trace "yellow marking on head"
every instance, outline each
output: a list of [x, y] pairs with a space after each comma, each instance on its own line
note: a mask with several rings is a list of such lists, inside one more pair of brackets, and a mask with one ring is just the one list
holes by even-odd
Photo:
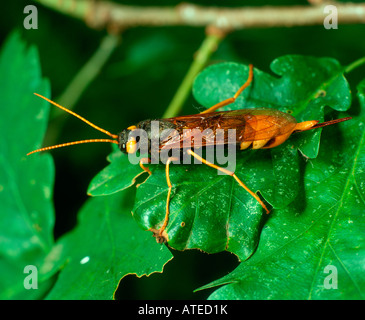
[[126, 146], [126, 150], [128, 154], [133, 153], [135, 153], [137, 148], [137, 141], [133, 138], [129, 138], [131, 139], [127, 142]]

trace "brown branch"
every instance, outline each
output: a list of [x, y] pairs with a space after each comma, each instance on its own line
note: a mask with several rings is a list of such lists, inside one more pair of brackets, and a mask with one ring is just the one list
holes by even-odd
[[[97, 28], [106, 28], [110, 27], [121, 29], [139, 26], [189, 26], [202, 27], [212, 25], [224, 30], [235, 30], [248, 28], [277, 27], [287, 27], [313, 25], [322, 25], [325, 17], [324, 10], [325, 4], [313, 6], [289, 6], [239, 7], [205, 7], [187, 3], [183, 3], [175, 7], [143, 7], [123, 5], [105, 1], [75, 0], [34, 0], [61, 12], [87, 21], [90, 26]], [[365, 23], [365, 3], [339, 3], [335, 2], [338, 13], [338, 24], [348, 24]]]

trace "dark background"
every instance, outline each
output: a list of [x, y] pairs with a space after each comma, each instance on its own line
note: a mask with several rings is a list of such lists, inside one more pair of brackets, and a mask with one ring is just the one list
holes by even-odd
[[[162, 116], [192, 62], [192, 58], [205, 36], [204, 28], [182, 27], [137, 27], [123, 32], [121, 44], [115, 51], [99, 75], [84, 92], [74, 110], [96, 124], [114, 133], [141, 120]], [[53, 100], [61, 95], [65, 88], [98, 47], [100, 41], [106, 34], [104, 30], [93, 30], [80, 21], [51, 10], [35, 2], [18, 0], [7, 2], [0, 19], [0, 37], [2, 42], [14, 28], [20, 30], [24, 39], [38, 48], [44, 77], [50, 80]], [[252, 63], [259, 69], [270, 72], [270, 62], [281, 55], [295, 54], [332, 57], [339, 60], [342, 65], [346, 65], [365, 55], [365, 25], [342, 25], [339, 20], [339, 30], [326, 30], [323, 26], [245, 30], [233, 32], [226, 37], [212, 57], [210, 63], [229, 61]], [[195, 250], [183, 252], [173, 251], [175, 258], [167, 264], [163, 274], [156, 274], [139, 279], [132, 275], [123, 278], [116, 298], [131, 299], [203, 299], [209, 296], [210, 290], [193, 293], [194, 289], [225, 275], [238, 266], [238, 259], [233, 255], [226, 252], [210, 255]], [[52, 151], [56, 167], [56, 180], [54, 194], [56, 213], [55, 237], [57, 238], [74, 227], [76, 223], [77, 212], [87, 198], [86, 191], [90, 180], [107, 164], [106, 157], [112, 148], [107, 144], [90, 144]], [[65, 122], [54, 142], [59, 143], [90, 138], [105, 137], [74, 118], [65, 114]], [[23, 26], [23, 9], [29, 3], [38, 7], [38, 30], [25, 30]], [[224, 6], [246, 6], [307, 4], [306, 1], [254, 1], [224, 1]], [[124, 4], [139, 5], [177, 5], [180, 1], [116, 1]], [[183, 114], [195, 113], [197, 104], [191, 95], [184, 106]], [[354, 86], [364, 75], [357, 70], [350, 74], [350, 83]], [[221, 5], [222, 1], [202, 1], [191, 1], [202, 5]]]

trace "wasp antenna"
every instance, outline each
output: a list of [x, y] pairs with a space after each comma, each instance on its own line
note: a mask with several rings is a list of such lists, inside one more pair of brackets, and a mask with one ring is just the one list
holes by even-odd
[[37, 93], [34, 93], [34, 94], [43, 99], [47, 101], [57, 107], [74, 116], [78, 118], [90, 126], [99, 131], [104, 133], [113, 138], [116, 139], [118, 138], [118, 135], [113, 134], [104, 129], [101, 128], [92, 123], [76, 113], [68, 109], [49, 99]]
[[65, 147], [73, 145], [81, 144], [85, 143], [104, 142], [119, 144], [117, 140], [105, 139], [89, 139], [87, 140], [83, 140], [65, 143], [60, 144], [52, 146], [42, 148], [32, 151], [27, 154], [27, 156], [38, 152], [50, 150], [58, 148]]

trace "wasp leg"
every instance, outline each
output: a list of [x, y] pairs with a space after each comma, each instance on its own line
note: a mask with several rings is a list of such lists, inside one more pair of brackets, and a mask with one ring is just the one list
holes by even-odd
[[235, 174], [235, 173], [220, 167], [216, 165], [209, 162], [198, 155], [191, 150], [190, 149], [186, 152], [202, 162], [203, 163], [224, 173], [233, 177], [239, 184], [242, 187], [253, 197], [254, 197], [265, 210], [267, 214], [270, 212], [260, 198], [243, 183]]
[[149, 173], [150, 176], [152, 174], [148, 167], [146, 167], [143, 165], [150, 162], [150, 159], [148, 158], [141, 158], [139, 164], [140, 166], [144, 171]]
[[169, 175], [169, 166], [172, 161], [178, 160], [177, 158], [173, 157], [169, 157], [166, 162], [165, 173], [166, 171], [166, 179], [168, 187], [168, 193], [166, 203], [166, 212], [162, 227], [157, 231], [159, 232], [154, 234], [158, 243], [163, 243], [167, 242], [167, 234], [165, 230], [168, 224], [170, 211], [169, 209], [171, 194], [172, 186], [171, 181]]
[[[143, 165], [150, 162], [150, 159], [148, 158], [141, 158], [139, 164], [140, 166], [143, 170], [143, 172], [141, 172], [134, 177], [133, 179], [133, 183], [135, 183], [137, 179], [137, 178], [146, 172], [150, 175], [149, 176], [152, 174], [149, 168], [148, 168]], [[144, 182], [137, 184], [136, 187], [137, 188], [147, 180], [146, 178], [144, 181]]]
[[214, 111], [220, 108], [228, 105], [234, 102], [237, 98], [242, 92], [245, 89], [249, 86], [252, 81], [253, 77], [253, 66], [251, 63], [249, 66], [249, 75], [247, 80], [246, 81], [235, 94], [233, 97], [227, 99], [222, 101], [211, 107], [201, 112], [201, 114], [205, 113], [209, 113]]

